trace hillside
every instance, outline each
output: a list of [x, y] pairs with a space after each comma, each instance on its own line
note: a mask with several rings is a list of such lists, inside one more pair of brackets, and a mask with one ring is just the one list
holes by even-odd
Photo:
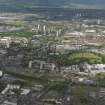
[[104, 8], [105, 10], [105, 0], [0, 0], [0, 11], [5, 10], [11, 10], [9, 11], [13, 10], [11, 11], [19, 10], [23, 10], [24, 12], [24, 9], [27, 9], [30, 8], [28, 9], [32, 8], [30, 9], [37, 7], [51, 7], [55, 8], [53, 7], [67, 8], [71, 8], [86, 9], [102, 9]]

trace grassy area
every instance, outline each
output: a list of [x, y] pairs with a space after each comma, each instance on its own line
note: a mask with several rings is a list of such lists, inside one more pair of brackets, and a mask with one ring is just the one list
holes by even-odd
[[9, 74], [22, 79], [26, 81], [26, 82], [30, 84], [39, 83], [44, 85], [48, 85], [47, 84], [52, 86], [57, 84], [60, 83], [64, 83], [65, 81], [62, 77], [61, 75], [54, 74], [48, 73], [44, 73], [40, 74], [42, 73], [37, 73], [37, 72], [33, 74], [34, 73], [27, 73], [29, 72], [23, 73], [21, 73], [10, 70], [4, 70], [5, 73]]
[[102, 54], [91, 52], [84, 51], [78, 50], [79, 51], [74, 51], [68, 52], [68, 54], [53, 55], [49, 57], [52, 57], [52, 59], [56, 59], [55, 60], [58, 65], [70, 66], [71, 65], [78, 64], [86, 62], [89, 64], [105, 64], [105, 55], [103, 54]]
[[28, 74], [24, 73], [26, 74], [17, 73], [12, 71], [9, 71], [5, 70], [4, 72], [6, 73], [14, 76], [22, 79], [28, 84], [31, 85], [35, 83], [48, 84], [49, 80], [48, 79], [43, 77], [39, 77], [35, 75], [30, 75], [27, 73]]
[[26, 31], [22, 32], [0, 32], [0, 36], [12, 36], [23, 37], [27, 37], [27, 38], [32, 36], [33, 34], [34, 36], [34, 32], [29, 32]]
[[88, 62], [90, 64], [99, 64], [103, 63], [103, 58], [98, 54], [90, 52], [76, 52], [71, 54], [70, 54], [68, 59], [70, 64], [77, 64], [85, 62]]
[[80, 85], [82, 84], [78, 85], [74, 85], [72, 86], [72, 90], [74, 95], [82, 97], [87, 94], [87, 90], [89, 89], [91, 91], [96, 91], [96, 86], [94, 86], [90, 85], [89, 88], [85, 85]]
[[52, 81], [54, 82], [50, 82], [49, 86], [50, 84], [51, 88], [52, 89], [59, 92], [65, 92], [65, 90], [66, 90], [68, 86], [68, 82], [66, 81]]
[[15, 21], [13, 22], [6, 22], [8, 23], [1, 22], [0, 25], [3, 26], [11, 26], [20, 27], [24, 25], [24, 22], [20, 21]]

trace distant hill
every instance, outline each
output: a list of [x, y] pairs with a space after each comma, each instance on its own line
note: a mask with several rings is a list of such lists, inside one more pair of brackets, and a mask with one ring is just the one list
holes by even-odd
[[91, 9], [98, 9], [102, 8], [102, 9], [104, 8], [105, 10], [105, 0], [0, 0], [0, 10], [11, 9], [15, 10], [16, 9], [32, 8], [37, 7], [54, 7], [69, 8], [75, 8], [86, 9], [90, 8], [89, 9], [93, 8]]

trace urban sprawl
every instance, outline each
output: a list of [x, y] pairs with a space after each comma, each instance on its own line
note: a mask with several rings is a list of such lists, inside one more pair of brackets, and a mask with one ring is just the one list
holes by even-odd
[[0, 15], [0, 105], [105, 105], [105, 45], [105, 20], [101, 19], [74, 19], [67, 21], [58, 21], [44, 20], [26, 21], [29, 17], [31, 18], [35, 15], [29, 14], [11, 14], [5, 13]]

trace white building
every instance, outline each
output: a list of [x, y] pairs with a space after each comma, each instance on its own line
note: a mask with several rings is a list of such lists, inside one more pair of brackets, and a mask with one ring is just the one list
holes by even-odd
[[0, 45], [1, 45], [8, 48], [10, 47], [10, 44], [12, 40], [11, 37], [1, 37], [0, 40]]

